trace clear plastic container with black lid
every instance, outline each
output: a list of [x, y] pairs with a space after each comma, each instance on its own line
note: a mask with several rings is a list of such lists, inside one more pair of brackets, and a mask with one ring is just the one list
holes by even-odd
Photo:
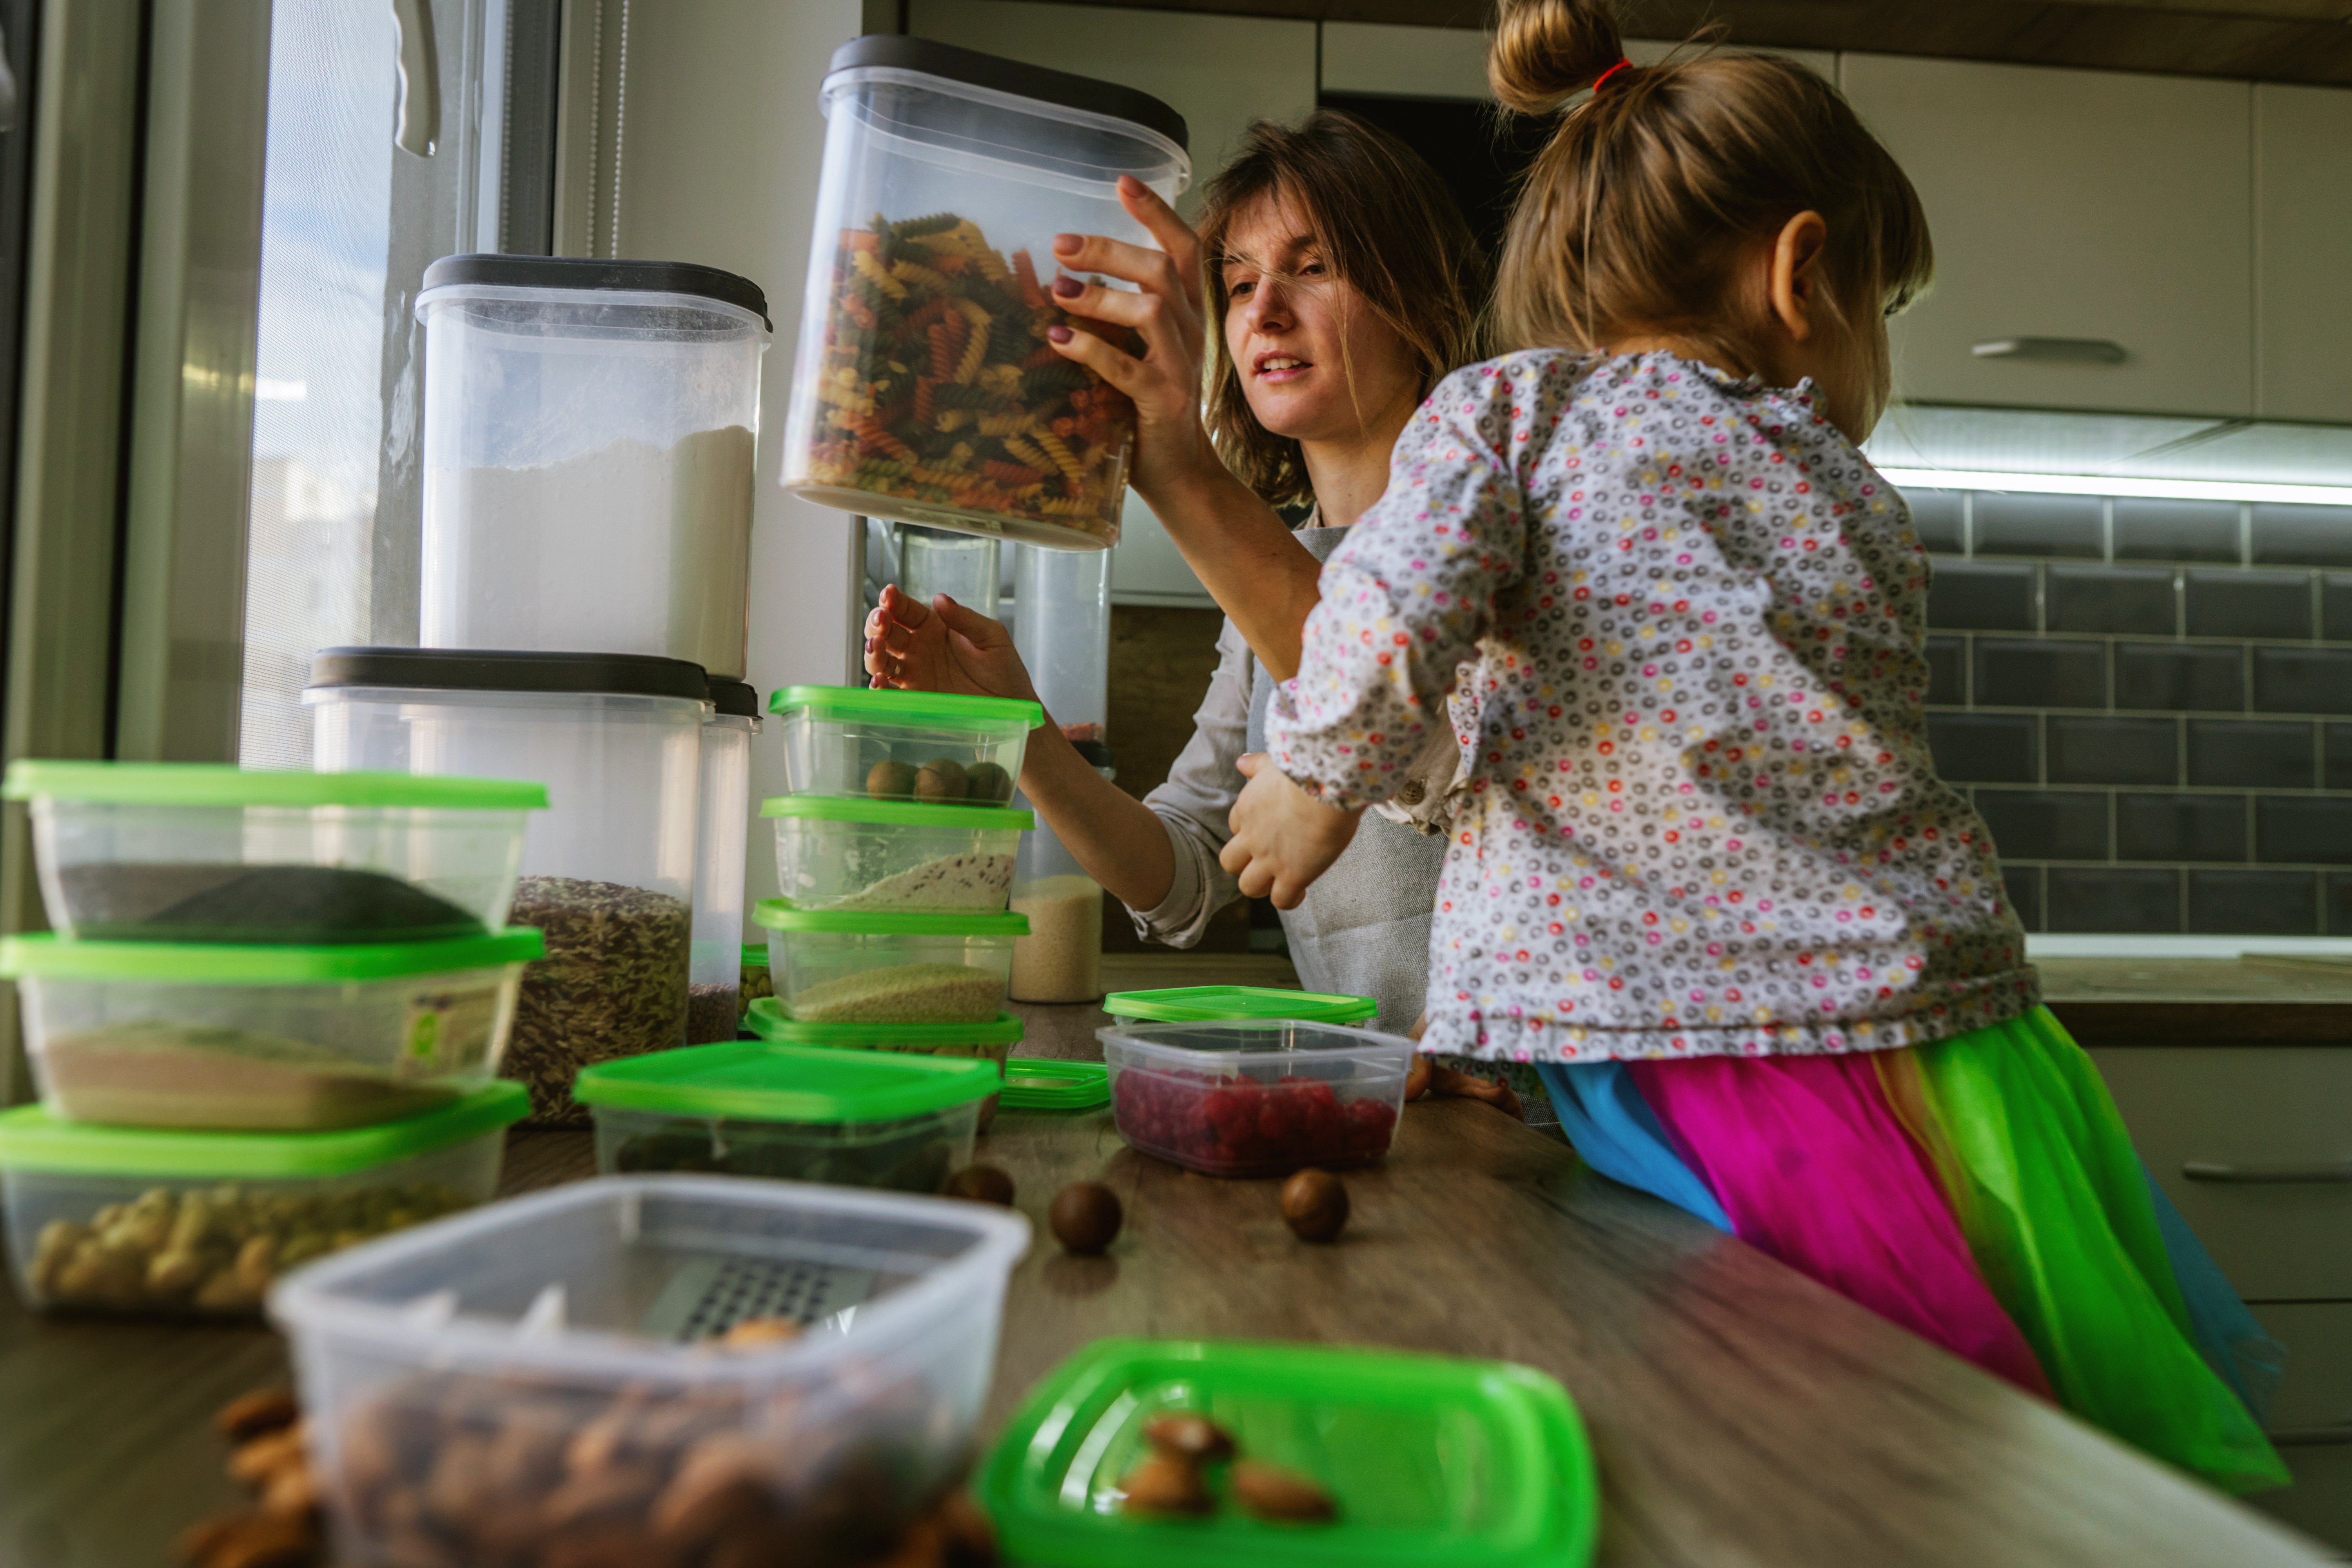
[[750, 769], [752, 739], [761, 729], [758, 692], [749, 684], [714, 678], [708, 683], [712, 708], [701, 729], [700, 806], [698, 815], [698, 867], [695, 889], [688, 1036], [691, 1045], [736, 1039], [740, 1015], [740, 977], [746, 906], [746, 856], [751, 808]]

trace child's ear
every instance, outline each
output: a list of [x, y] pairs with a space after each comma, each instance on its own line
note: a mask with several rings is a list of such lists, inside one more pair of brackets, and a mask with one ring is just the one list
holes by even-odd
[[1807, 209], [1787, 221], [1773, 243], [1769, 279], [1769, 308], [1795, 342], [1804, 342], [1811, 336], [1823, 304], [1822, 297], [1822, 258], [1826, 243], [1827, 225], [1819, 213]]

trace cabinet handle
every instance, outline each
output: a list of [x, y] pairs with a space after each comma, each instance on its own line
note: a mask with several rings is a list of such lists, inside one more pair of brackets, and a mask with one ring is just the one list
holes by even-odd
[[2319, 1447], [2352, 1445], [2352, 1421], [2326, 1426], [2299, 1427], [2273, 1430], [2266, 1434], [2274, 1447]]
[[2189, 1181], [2232, 1184], [2272, 1184], [2352, 1183], [2352, 1162], [2320, 1163], [2274, 1165], [2240, 1165], [2218, 1162], [2191, 1160], [2184, 1163], [2181, 1174]]
[[2054, 363], [2121, 364], [2129, 357], [2124, 346], [2110, 340], [2039, 337], [2013, 337], [1977, 342], [1973, 346], [1974, 356]]

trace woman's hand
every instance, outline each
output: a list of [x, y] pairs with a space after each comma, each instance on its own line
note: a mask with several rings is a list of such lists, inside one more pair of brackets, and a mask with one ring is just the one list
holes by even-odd
[[1269, 763], [1262, 752], [1239, 757], [1237, 766], [1249, 780], [1229, 816], [1233, 836], [1220, 855], [1221, 866], [1238, 876], [1240, 890], [1248, 897], [1269, 896], [1279, 910], [1297, 908], [1307, 888], [1339, 858], [1356, 833], [1362, 810], [1342, 811], [1316, 801]]
[[1005, 626], [962, 605], [948, 595], [938, 595], [929, 607], [892, 585], [884, 587], [881, 604], [869, 615], [865, 628], [865, 666], [874, 687], [1035, 700], [1034, 688]]

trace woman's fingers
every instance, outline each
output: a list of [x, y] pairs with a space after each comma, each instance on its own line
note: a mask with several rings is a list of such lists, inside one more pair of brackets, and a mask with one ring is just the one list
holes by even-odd
[[1170, 255], [1160, 250], [1115, 240], [1098, 235], [1056, 235], [1052, 257], [1057, 266], [1068, 272], [1097, 273], [1134, 284], [1173, 300], [1189, 300], [1185, 273]]
[[1164, 330], [1170, 306], [1158, 295], [1091, 284], [1067, 276], [1055, 279], [1052, 287], [1055, 302], [1073, 317], [1133, 328], [1143, 332], [1148, 342], [1154, 342]]
[[1120, 392], [1134, 399], [1141, 395], [1150, 384], [1150, 375], [1143, 362], [1093, 333], [1066, 327], [1050, 328], [1047, 341], [1064, 357], [1087, 366]]
[[1121, 205], [1150, 232], [1169, 258], [1189, 299], [1197, 310], [1201, 302], [1200, 250], [1197, 236], [1169, 204], [1142, 181], [1127, 174], [1118, 182]]

